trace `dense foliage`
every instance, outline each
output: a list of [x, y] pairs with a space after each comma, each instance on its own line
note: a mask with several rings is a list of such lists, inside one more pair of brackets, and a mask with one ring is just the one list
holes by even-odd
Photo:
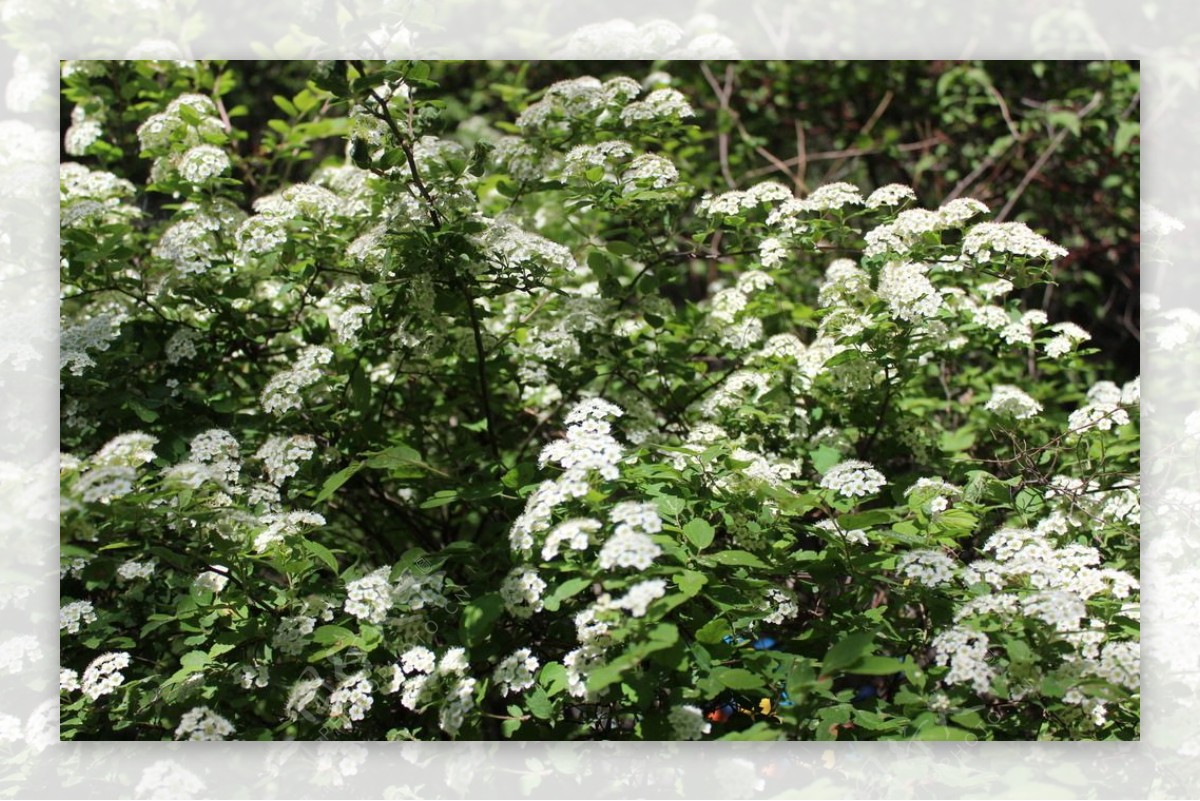
[[[271, 66], [217, 62], [65, 62], [62, 190], [62, 725], [64, 738], [1134, 739], [1138, 723], [1138, 380], [1096, 350], [1077, 313], [1105, 302], [1104, 284], [1068, 284], [1088, 242], [1057, 243], [988, 209], [1007, 189], [996, 172], [973, 194], [967, 181], [944, 202], [928, 202], [909, 185], [934, 163], [874, 168], [812, 186], [770, 149], [792, 91], [814, 105], [839, 101], [788, 77], [789, 65], [621, 65], [533, 80], [550, 65], [325, 62]], [[1053, 89], [1081, 74], [1106, 76], [1091, 107], [1041, 109], [1085, 157], [1099, 163], [1137, 148], [1130, 129], [1114, 123], [1134, 101], [1137, 74], [1110, 64], [1037, 66]], [[1060, 215], [1044, 221], [1113, 239], [1134, 222], [1125, 201], [1096, 222], [1081, 198], [1040, 186]], [[962, 99], [985, 69], [948, 65], [939, 84], [948, 115], [980, 113]], [[983, 140], [959, 153], [932, 188], [1007, 156]], [[1029, 147], [1036, 115], [1012, 120], [1010, 148]], [[1098, 108], [1105, 136], [1081, 135]], [[780, 165], [756, 177], [758, 150]], [[1137, 177], [1114, 188], [1132, 199]]]

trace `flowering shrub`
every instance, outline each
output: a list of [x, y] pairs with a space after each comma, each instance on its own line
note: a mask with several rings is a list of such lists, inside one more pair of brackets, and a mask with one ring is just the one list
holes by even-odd
[[1085, 329], [1022, 305], [1015, 293], [1046, 282], [1065, 250], [1019, 222], [994, 222], [984, 203], [965, 197], [923, 210], [910, 187], [826, 184], [801, 197], [771, 180], [724, 192], [688, 179], [702, 158], [692, 101], [665, 76], [569, 79], [543, 88], [504, 87], [512, 113], [451, 124], [455, 100], [423, 62], [322, 62], [252, 140], [249, 122], [271, 111], [235, 103], [242, 73], [222, 63], [64, 63], [63, 93], [74, 106], [62, 172], [62, 722], [64, 738], [217, 739], [623, 738], [628, 739], [1060, 739], [1136, 737], [1138, 713], [1138, 384], [1097, 379]]

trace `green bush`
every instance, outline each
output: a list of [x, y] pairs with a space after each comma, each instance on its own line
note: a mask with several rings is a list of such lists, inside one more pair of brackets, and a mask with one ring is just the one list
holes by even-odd
[[[1089, 345], [1090, 332], [1034, 303], [1072, 254], [1020, 221], [995, 222], [979, 198], [924, 202], [909, 185], [862, 175], [817, 186], [749, 177], [759, 132], [786, 103], [759, 85], [734, 117], [719, 66], [627, 65], [633, 76], [533, 78], [549, 65], [324, 62], [272, 66], [216, 62], [65, 62], [62, 186], [62, 731], [66, 739], [1072, 739], [1138, 736], [1138, 383]], [[987, 93], [968, 66], [943, 72], [944, 113], [979, 123], [957, 91]], [[787, 64], [737, 66], [780, 91]], [[991, 150], [960, 153], [963, 174]], [[1075, 66], [1041, 68], [1067, 85]]]

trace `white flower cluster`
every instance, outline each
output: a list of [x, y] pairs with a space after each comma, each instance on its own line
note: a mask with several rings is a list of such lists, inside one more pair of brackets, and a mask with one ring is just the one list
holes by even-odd
[[663, 551], [648, 535], [661, 531], [662, 523], [654, 504], [626, 501], [616, 505], [610, 512], [610, 519], [616, 526], [614, 533], [606, 540], [599, 553], [598, 564], [602, 569], [625, 568], [646, 570]]
[[290, 689], [285, 707], [285, 714], [292, 719], [297, 718], [317, 698], [317, 693], [324, 685], [324, 681], [318, 677], [299, 679]]
[[764, 601], [763, 610], [769, 612], [763, 618], [764, 622], [777, 625], [782, 624], [787, 620], [795, 618], [799, 613], [799, 606], [795, 594], [789, 590], [778, 588], [769, 588]]
[[389, 576], [390, 568], [382, 567], [365, 576], [346, 584], [347, 595], [344, 606], [345, 611], [356, 618], [374, 624], [382, 623], [393, 603], [393, 589]]
[[190, 444], [189, 458], [194, 462], [208, 467], [208, 471], [212, 476], [228, 485], [237, 484], [240, 473], [240, 447], [238, 442], [228, 431], [221, 429], [209, 429], [193, 438]]
[[869, 463], [859, 460], [847, 460], [834, 465], [821, 477], [820, 486], [837, 492], [846, 498], [861, 497], [875, 493], [886, 484], [886, 478]]
[[318, 382], [322, 376], [322, 372], [317, 365], [329, 364], [334, 354], [330, 349], [320, 346], [309, 346], [299, 353], [292, 368], [278, 373], [272, 377], [262, 392], [261, 401], [264, 410], [280, 416], [291, 409], [301, 408], [302, 403], [300, 391]]
[[1088, 390], [1086, 403], [1070, 415], [1068, 421], [1068, 428], [1071, 434], [1077, 436], [1088, 430], [1110, 431], [1113, 427], [1128, 425], [1130, 421], [1129, 412], [1122, 406], [1130, 406], [1140, 402], [1140, 383], [1129, 382], [1125, 388], [1118, 388], [1114, 383], [1107, 381], [1100, 381]]
[[268, 664], [241, 664], [235, 670], [239, 684], [243, 689], [264, 688], [269, 685], [270, 673]]
[[304, 615], [284, 617], [278, 624], [272, 638], [272, 647], [285, 654], [294, 656], [300, 653], [308, 641], [308, 636], [315, 630], [316, 618]]
[[897, 572], [928, 587], [943, 586], [954, 582], [957, 566], [956, 561], [941, 550], [915, 550], [903, 554], [897, 564]]
[[832, 210], [839, 210], [847, 206], [860, 206], [864, 204], [864, 200], [856, 187], [843, 181], [820, 186], [803, 199], [785, 198], [782, 204], [772, 210], [766, 221], [768, 227], [777, 230], [780, 235], [791, 235], [805, 233], [809, 227], [804, 221], [804, 215], [810, 215]]
[[331, 290], [318, 304], [325, 314], [331, 330], [339, 343], [348, 344], [357, 344], [359, 332], [372, 312], [370, 288], [365, 284], [358, 282], [346, 282]]
[[493, 674], [493, 681], [504, 695], [511, 695], [525, 690], [534, 686], [536, 673], [540, 665], [539, 661], [527, 647], [517, 650], [500, 662]]
[[634, 158], [621, 175], [621, 182], [624, 193], [628, 194], [643, 186], [658, 190], [666, 189], [675, 185], [679, 177], [677, 168], [670, 160], [657, 154], [643, 153]]
[[746, 402], [754, 403], [771, 389], [770, 376], [764, 372], [749, 370], [738, 370], [733, 373], [713, 392], [701, 404], [699, 410], [702, 416], [710, 418], [718, 416], [721, 411], [734, 408]]
[[273, 436], [267, 439], [255, 454], [255, 458], [261, 461], [272, 484], [280, 488], [286, 480], [298, 472], [300, 463], [308, 460], [313, 456], [316, 446], [315, 441], [309, 436], [294, 435], [296, 436]]
[[881, 271], [877, 292], [887, 303], [894, 317], [901, 320], [910, 321], [935, 317], [944, 305], [940, 293], [928, 278], [929, 265], [916, 263], [892, 261], [887, 263]]
[[1061, 322], [1049, 326], [1048, 330], [1055, 332], [1056, 336], [1044, 344], [1045, 353], [1052, 358], [1058, 358], [1069, 352], [1077, 345], [1091, 339], [1091, 335], [1085, 330], [1079, 326], [1069, 322]]
[[564, 521], [554, 528], [546, 537], [541, 553], [543, 561], [550, 561], [557, 557], [564, 543], [570, 550], [583, 551], [587, 549], [592, 541], [590, 535], [600, 530], [601, 522], [588, 518], [575, 518]]
[[155, 456], [153, 448], [158, 442], [156, 437], [140, 432], [132, 432], [116, 436], [102, 447], [89, 461], [96, 466], [116, 466], [135, 467], [153, 460]]
[[138, 207], [125, 201], [136, 193], [132, 183], [103, 170], [91, 170], [85, 166], [74, 162], [65, 162], [60, 165], [60, 228], [79, 227], [93, 221], [99, 224], [114, 224], [131, 221], [141, 215]]
[[63, 150], [66, 154], [74, 156], [86, 156], [87, 149], [103, 135], [103, 110], [95, 116], [89, 114], [85, 106], [77, 105], [71, 111], [71, 123], [64, 135], [63, 144]]
[[589, 470], [596, 469], [605, 478], [616, 479], [623, 450], [610, 433], [611, 427], [606, 418], [623, 415], [621, 408], [599, 398], [589, 398], [578, 403], [564, 419], [568, 427], [566, 438], [552, 443], [544, 448], [539, 457], [540, 465], [552, 460], [567, 469], [557, 479], [545, 481], [531, 493], [522, 512], [510, 529], [510, 544], [514, 551], [529, 552], [534, 546], [534, 535], [548, 529], [555, 508], [570, 499], [585, 497], [589, 490]]
[[289, 220], [309, 220], [325, 225], [333, 224], [344, 212], [346, 205], [335, 193], [324, 187], [309, 183], [295, 183], [277, 193], [260, 198], [254, 202], [253, 208], [262, 218], [266, 218], [279, 225]]
[[516, 125], [528, 136], [565, 134], [588, 122], [599, 125], [615, 123], [620, 116], [620, 110], [641, 93], [641, 86], [629, 77], [620, 76], [603, 83], [590, 76], [556, 82], [548, 87], [540, 100], [527, 107], [516, 119]]
[[322, 515], [308, 511], [292, 511], [281, 513], [268, 513], [259, 518], [259, 523], [265, 526], [254, 537], [252, 545], [256, 553], [263, 553], [273, 546], [283, 542], [289, 537], [299, 534], [306, 528], [313, 528], [325, 525], [325, 520]]
[[199, 185], [207, 184], [215, 178], [230, 170], [232, 165], [228, 154], [223, 150], [215, 146], [206, 144], [194, 147], [188, 150], [179, 161], [177, 169], [181, 177], [188, 182]]
[[206, 706], [198, 706], [190, 710], [182, 716], [174, 734], [174, 740], [201, 741], [223, 741], [235, 732], [235, 727], [224, 717], [212, 711]]
[[[184, 94], [172, 100], [164, 111], [152, 115], [138, 128], [137, 133], [142, 151], [160, 153], [182, 145], [185, 149], [202, 144], [210, 138], [223, 136], [223, 131], [215, 105], [210, 97], [197, 94]], [[199, 124], [190, 123], [184, 116], [183, 108], [188, 110], [190, 117], [199, 118]]]
[[952, 500], [958, 500], [962, 494], [962, 489], [956, 485], [947, 482], [938, 477], [919, 479], [904, 492], [906, 498], [913, 498], [929, 513], [935, 515], [946, 510]]
[[329, 719], [340, 724], [342, 729], [351, 729], [354, 723], [362, 720], [373, 705], [373, 686], [365, 672], [359, 672], [342, 681], [329, 697]]
[[617, 607], [627, 610], [631, 616], [637, 618], [642, 617], [646, 614], [649, 604], [655, 600], [665, 596], [666, 588], [666, 582], [660, 579], [651, 579], [632, 586], [625, 595], [613, 604]]
[[85, 600], [83, 601], [74, 601], [62, 606], [60, 610], [60, 629], [69, 634], [78, 633], [82, 627], [96, 621], [97, 616], [92, 603]]
[[974, 199], [956, 199], [933, 211], [922, 209], [911, 209], [900, 212], [894, 220], [873, 229], [865, 234], [866, 245], [863, 256], [872, 257], [891, 253], [901, 256], [907, 255], [915, 244], [928, 234], [959, 227], [970, 218], [988, 211], [986, 205]]
[[155, 571], [155, 565], [154, 560], [139, 561], [135, 560], [127, 560], [118, 567], [116, 573], [117, 577], [126, 581], [131, 581], [141, 579], [147, 579], [153, 576]]
[[821, 529], [850, 544], [863, 545], [869, 545], [869, 540], [865, 531], [861, 529], [846, 530], [841, 527], [838, 522], [832, 519], [820, 520], [815, 524], [817, 528]]
[[698, 707], [691, 705], [680, 705], [672, 708], [668, 718], [677, 740], [697, 740], [711, 731], [711, 724], [705, 718], [702, 712]]
[[1041, 404], [1017, 387], [1009, 385], [997, 385], [993, 387], [991, 398], [985, 404], [985, 409], [992, 412], [1019, 420], [1031, 418], [1041, 413], [1043, 408]]
[[916, 202], [916, 196], [913, 188], [900, 184], [889, 184], [874, 190], [867, 198], [864, 205], [868, 208], [873, 209], [885, 206], [896, 206], [911, 201]]
[[1026, 258], [1050, 260], [1067, 256], [1067, 251], [1031, 230], [1026, 224], [1018, 222], [1006, 222], [1004, 223], [981, 223], [974, 226], [967, 232], [963, 240], [962, 252], [972, 257], [978, 262], [991, 261], [993, 253], [1008, 254]]
[[792, 191], [775, 181], [763, 181], [745, 190], [735, 190], [718, 195], [706, 194], [697, 206], [697, 213], [712, 217], [737, 216], [760, 208], [764, 205], [787, 200], [793, 198]]
[[640, 123], [661, 121], [678, 122], [696, 114], [682, 93], [672, 88], [661, 88], [653, 91], [643, 100], [630, 103], [621, 110], [620, 117], [623, 124], [627, 127], [633, 127]]
[[566, 670], [568, 683], [567, 688], [569, 694], [573, 697], [590, 701], [597, 697], [597, 693], [588, 690], [586, 685], [589, 674], [604, 663], [604, 649], [602, 645], [590, 643], [582, 645], [564, 656], [562, 662]]
[[500, 589], [500, 594], [509, 613], [516, 617], [527, 618], [542, 610], [543, 606], [542, 598], [547, 585], [532, 567], [517, 567], [510, 571], [502, 583]]
[[579, 267], [569, 249], [505, 220], [482, 220], [487, 228], [475, 239], [492, 261], [501, 266], [503, 274], [516, 278], [540, 278], [546, 275], [570, 274], [578, 272]]
[[113, 314], [101, 313], [74, 324], [64, 321], [60, 335], [60, 371], [69, 369], [72, 375], [82, 376], [87, 368], [95, 366], [95, 360], [89, 355], [89, 351], [106, 351], [113, 340], [119, 336], [123, 317]]
[[594, 403], [597, 399], [581, 401], [567, 418], [568, 427], [564, 439], [557, 440], [545, 446], [539, 455], [538, 463], [540, 468], [550, 461], [582, 479], [586, 479], [590, 471], [596, 471], [606, 480], [613, 481], [619, 477], [619, 464], [624, 454], [623, 448], [611, 434], [611, 425], [606, 418], [623, 414], [621, 410], [609, 403], [600, 400], [600, 405]]
[[457, 734], [465, 720], [465, 716], [474, 706], [474, 694], [477, 681], [473, 678], [466, 677], [458, 680], [449, 691], [443, 703], [439, 716], [439, 724], [442, 730], [452, 736]]
[[936, 664], [944, 666], [950, 666], [950, 670], [944, 680], [948, 684], [971, 683], [978, 694], [989, 693], [995, 671], [987, 662], [987, 653], [989, 641], [986, 635], [964, 626], [955, 626], [938, 634], [932, 642]]
[[437, 695], [438, 684], [442, 685], [442, 705], [439, 719], [442, 729], [452, 735], [457, 733], [465, 719], [465, 715], [474, 707], [474, 694], [476, 680], [465, 675], [469, 668], [464, 649], [458, 646], [448, 649], [439, 662], [433, 651], [423, 646], [414, 646], [401, 655], [401, 661], [393, 667], [392, 681], [386, 693], [401, 692], [401, 705], [416, 712]]
[[407, 570], [397, 578], [393, 586], [393, 605], [411, 611], [419, 611], [427, 606], [444, 607], [448, 605], [449, 601], [444, 593], [446, 575], [444, 571], [429, 571]]
[[606, 183], [615, 184], [617, 180], [617, 170], [619, 165], [630, 159], [634, 150], [628, 142], [621, 140], [611, 140], [594, 144], [582, 144], [574, 147], [566, 153], [562, 170], [562, 179], [567, 182]]
[[108, 652], [94, 659], [85, 670], [81, 682], [81, 687], [83, 694], [92, 700], [113, 692], [124, 682], [124, 674], [119, 672], [130, 665], [130, 655], [126, 652]]

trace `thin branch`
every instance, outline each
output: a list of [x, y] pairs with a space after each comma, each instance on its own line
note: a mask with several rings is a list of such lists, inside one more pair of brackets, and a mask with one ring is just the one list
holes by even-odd
[[[726, 114], [730, 114], [729, 102], [732, 92], [733, 64], [727, 66], [725, 75], [726, 81], [724, 89], [720, 86], [707, 64], [701, 63], [701, 70], [706, 80], [717, 96], [720, 106], [720, 110]], [[718, 130], [718, 154], [721, 172], [727, 184], [731, 190], [736, 190], [737, 186], [730, 169], [728, 157], [729, 141], [728, 131]]]
[[[1069, 132], [1069, 128], [1063, 127], [1054, 137], [1050, 143], [1025, 175], [1008, 201], [995, 218], [997, 223], [1004, 221], [1025, 190], [1061, 145]], [[1088, 103], [1076, 113], [1077, 118], [1081, 119], [1091, 113], [1099, 104], [1103, 96], [1101, 92], [1096, 92]]]

